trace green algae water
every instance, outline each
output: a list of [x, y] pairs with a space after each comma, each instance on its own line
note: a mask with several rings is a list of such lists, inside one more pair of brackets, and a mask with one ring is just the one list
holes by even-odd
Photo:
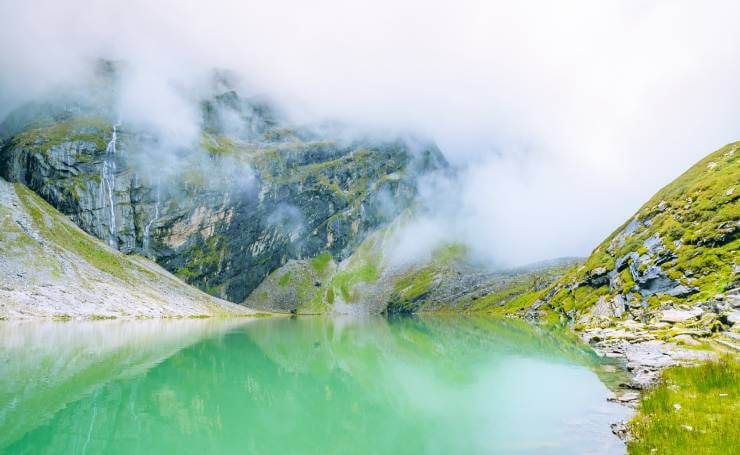
[[390, 320], [382, 318], [351, 319], [310, 317], [249, 320], [114, 321], [0, 323], [0, 453], [140, 454], [157, 453], [395, 454], [558, 453], [623, 453], [626, 447], [610, 432], [610, 423], [628, 416], [627, 409], [606, 401], [613, 368], [568, 336], [514, 321], [481, 318], [431, 317]]

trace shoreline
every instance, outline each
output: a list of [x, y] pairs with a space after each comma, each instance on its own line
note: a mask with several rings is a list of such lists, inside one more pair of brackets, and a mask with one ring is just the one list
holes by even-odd
[[[611, 424], [612, 433], [621, 439], [626, 445], [632, 438], [630, 422], [637, 415], [640, 404], [645, 397], [646, 392], [660, 384], [662, 372], [671, 366], [690, 367], [717, 360], [722, 353], [737, 354], [737, 346], [728, 347], [723, 342], [724, 350], [710, 344], [698, 342], [694, 345], [683, 346], [674, 342], [661, 340], [647, 330], [643, 324], [635, 323], [628, 327], [592, 328], [574, 332], [600, 356], [618, 359], [623, 370], [630, 378], [628, 382], [620, 384], [607, 400], [629, 407], [635, 412], [629, 420], [620, 420]], [[721, 340], [710, 338], [709, 342], [717, 342]], [[724, 351], [729, 348], [735, 351]]]

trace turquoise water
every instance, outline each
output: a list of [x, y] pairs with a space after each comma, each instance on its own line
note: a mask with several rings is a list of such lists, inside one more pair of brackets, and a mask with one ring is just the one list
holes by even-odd
[[624, 445], [610, 433], [609, 423], [629, 415], [626, 409], [606, 401], [608, 390], [602, 381], [618, 381], [602, 361], [570, 337], [516, 322], [482, 318], [335, 319], [314, 317], [298, 319], [58, 322], [0, 323], [0, 451], [7, 453], [319, 453], [427, 453], [431, 454], [492, 453], [624, 453]]

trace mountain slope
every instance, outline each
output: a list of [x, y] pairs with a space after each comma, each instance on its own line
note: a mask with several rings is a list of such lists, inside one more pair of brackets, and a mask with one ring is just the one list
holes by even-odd
[[185, 284], [147, 259], [122, 254], [87, 234], [22, 184], [13, 185], [0, 178], [0, 319], [47, 316], [60, 318], [79, 317], [95, 318], [242, 315], [255, 314], [252, 310], [214, 298]]
[[[574, 321], [578, 330], [614, 322], [632, 321], [666, 339], [683, 335], [703, 336], [735, 326], [740, 320], [740, 291], [738, 253], [740, 246], [740, 206], [738, 202], [740, 180], [739, 143], [732, 143], [709, 155], [657, 193], [628, 221], [600, 244], [582, 266], [575, 268], [546, 289], [527, 295], [526, 314], [531, 317], [558, 317]], [[686, 342], [693, 343], [692, 339], [680, 338]]]
[[123, 252], [145, 255], [186, 281], [215, 296], [240, 303], [268, 274], [292, 259], [307, 259], [327, 252], [339, 260], [347, 258], [368, 234], [394, 218], [415, 199], [417, 176], [448, 166], [435, 144], [408, 138], [376, 139], [351, 135], [338, 126], [308, 128], [291, 124], [268, 102], [258, 97], [245, 98], [219, 80], [213, 92], [197, 96], [198, 120], [196, 138], [185, 143], [131, 119], [117, 120], [113, 101], [117, 88], [115, 64], [99, 68], [98, 82], [86, 88], [94, 93], [36, 103], [17, 109], [0, 126], [0, 175], [10, 181], [23, 183], [86, 231]]
[[523, 294], [547, 285], [580, 260], [574, 259], [559, 259], [512, 270], [489, 270], [485, 265], [473, 262], [466, 247], [456, 243], [443, 243], [436, 246], [426, 257], [411, 258], [399, 258], [394, 254], [402, 245], [404, 235], [397, 235], [413, 215], [407, 212], [394, 222], [369, 235], [350, 257], [338, 262], [327, 253], [310, 260], [292, 260], [268, 276], [246, 299], [245, 306], [272, 311], [304, 313], [379, 314], [405, 314], [425, 312], [482, 312], [498, 307]]

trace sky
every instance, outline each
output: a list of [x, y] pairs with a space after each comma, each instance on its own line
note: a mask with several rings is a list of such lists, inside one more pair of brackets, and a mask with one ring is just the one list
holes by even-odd
[[731, 1], [486, 1], [382, 0], [158, 1], [4, 0], [0, 5], [0, 114], [79, 77], [86, 61], [99, 56], [128, 61], [134, 70], [123, 108], [129, 116], [149, 117], [177, 138], [191, 136], [194, 110], [171, 92], [173, 87], [191, 84], [212, 67], [231, 68], [241, 75], [250, 92], [268, 94], [286, 106], [295, 119], [332, 118], [377, 131], [411, 131], [434, 139], [451, 162], [460, 168], [460, 185], [445, 192], [457, 209], [454, 220], [435, 219], [432, 223], [446, 224], [499, 263], [513, 265], [560, 256], [585, 255], [657, 191], [702, 157], [727, 143], [740, 139], [740, 29], [740, 3]]

